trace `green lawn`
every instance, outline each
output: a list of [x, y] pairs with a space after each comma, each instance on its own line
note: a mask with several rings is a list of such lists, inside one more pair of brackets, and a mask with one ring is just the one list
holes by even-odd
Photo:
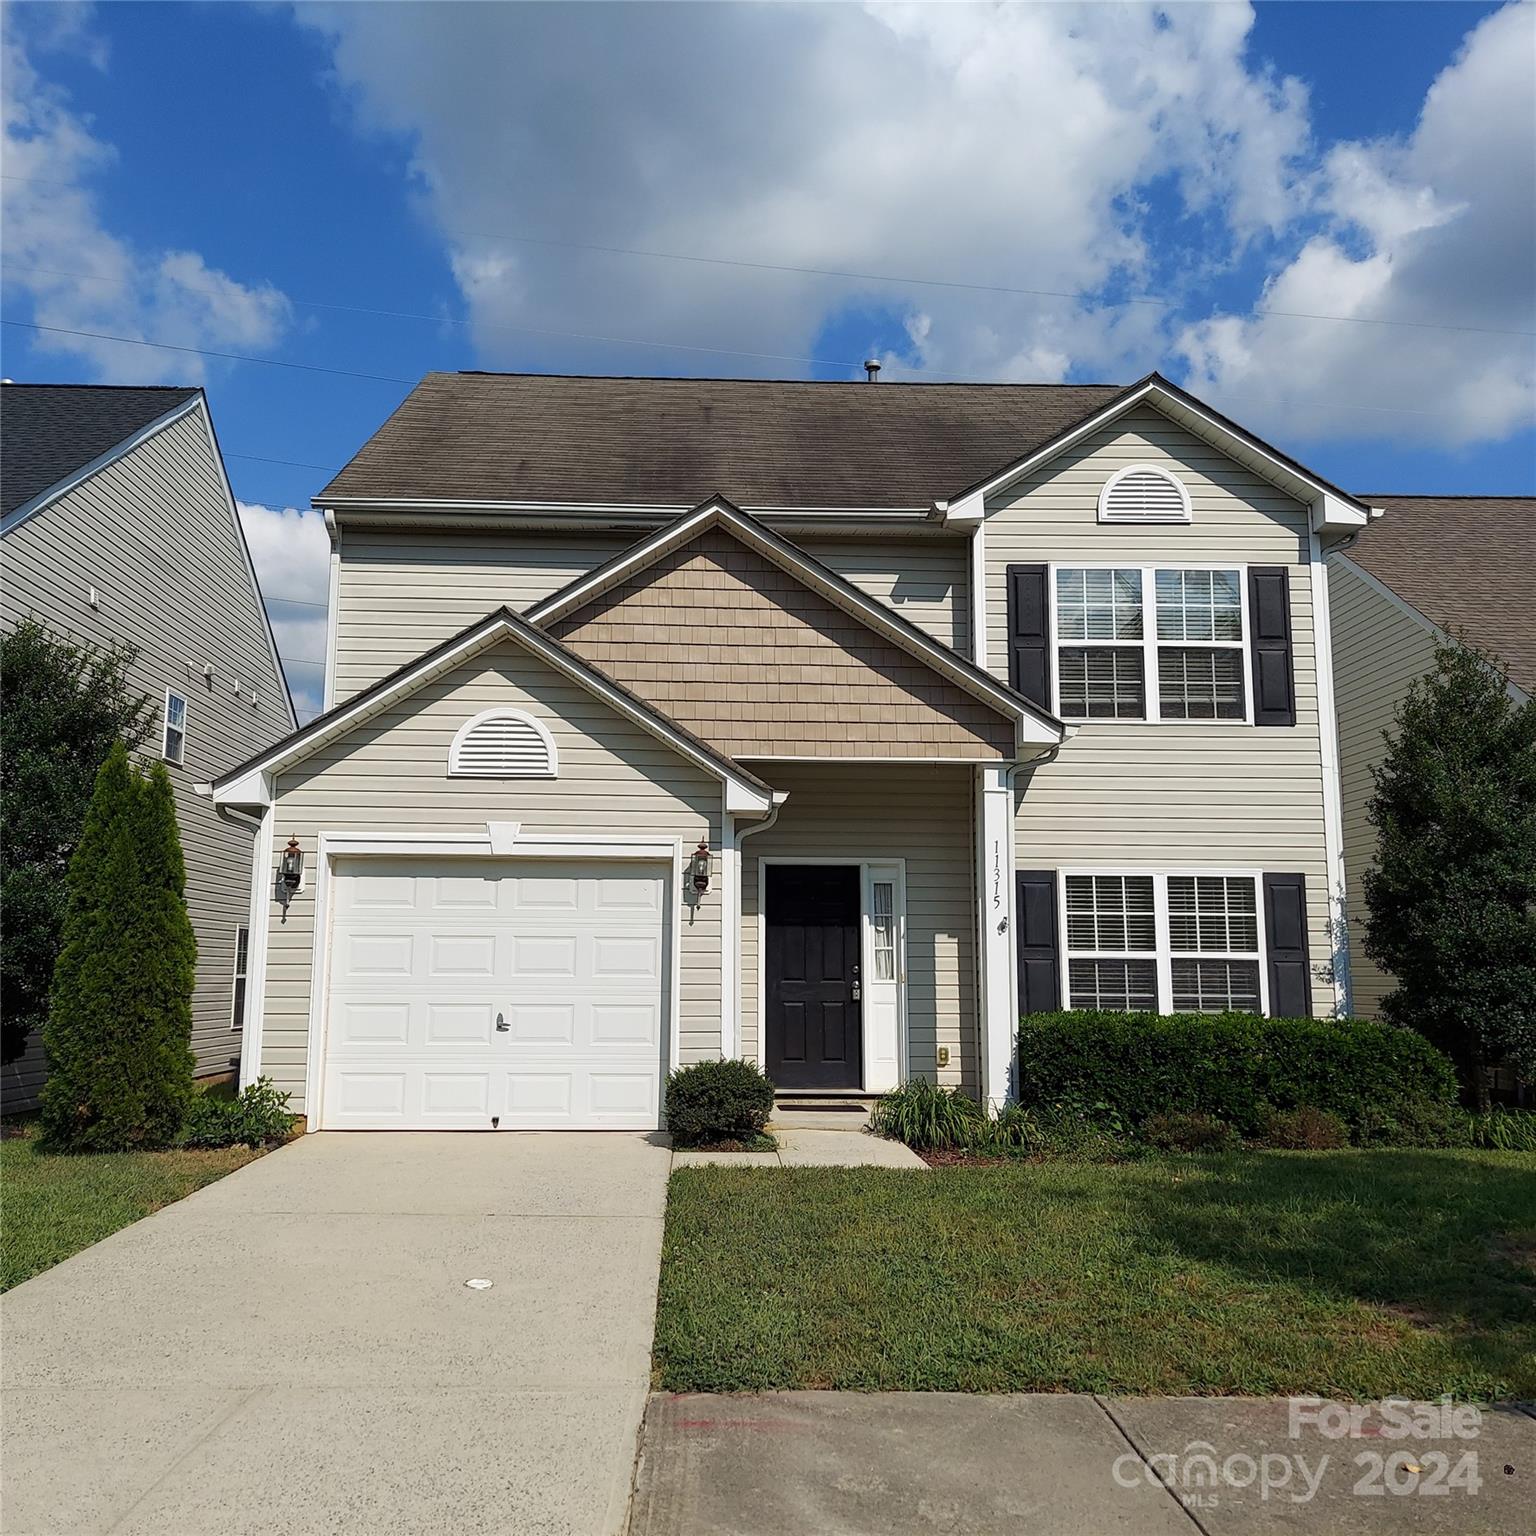
[[193, 1150], [78, 1156], [40, 1154], [31, 1134], [0, 1140], [0, 1290], [7, 1290], [129, 1224], [227, 1174], [261, 1154], [242, 1147], [208, 1151]]
[[909, 1173], [881, 1170], [688, 1168], [672, 1176], [653, 1360], [663, 1390], [843, 1389], [1225, 1394], [1313, 1394], [1364, 1399], [1393, 1394], [1536, 1398], [1536, 1155], [1483, 1152], [1354, 1151], [1157, 1159], [1111, 1167], [1059, 1162]]

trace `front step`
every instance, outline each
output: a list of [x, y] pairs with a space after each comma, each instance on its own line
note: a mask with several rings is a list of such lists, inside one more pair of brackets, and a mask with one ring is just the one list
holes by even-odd
[[769, 1126], [790, 1129], [809, 1129], [862, 1131], [867, 1129], [869, 1111], [878, 1096], [855, 1093], [816, 1095], [787, 1093], [776, 1096]]

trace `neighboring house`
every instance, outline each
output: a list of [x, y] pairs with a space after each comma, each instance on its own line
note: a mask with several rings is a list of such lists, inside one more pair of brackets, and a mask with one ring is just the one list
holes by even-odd
[[1377, 839], [1366, 812], [1374, 787], [1372, 769], [1386, 757], [1385, 737], [1413, 681], [1433, 669], [1435, 647], [1448, 638], [1463, 640], [1494, 655], [1508, 671], [1513, 691], [1522, 699], [1536, 694], [1536, 497], [1419, 497], [1378, 495], [1363, 498], [1385, 513], [1358, 540], [1329, 559], [1329, 586], [1334, 617], [1334, 660], [1338, 703], [1344, 843], [1355, 1012], [1374, 1017], [1395, 982], [1364, 954], [1364, 875], [1374, 862]]
[[[1129, 388], [808, 383], [430, 374], [316, 500], [334, 539], [326, 713], [214, 784], [218, 804], [261, 816], [243, 1076], [271, 1075], [319, 1127], [655, 1127], [667, 1069], [724, 1053], [761, 1061], [783, 1091], [866, 1095], [921, 1074], [998, 1102], [1009, 1092], [1019, 1012], [1060, 1006], [1221, 1008], [1330, 1016], [1348, 1004], [1339, 825], [1325, 553], [1367, 523], [1368, 507], [1155, 375]], [[286, 909], [266, 899], [290, 838], [305, 864]]]
[[[216, 776], [294, 724], [294, 716], [202, 391], [186, 388], [5, 384], [0, 389], [2, 521], [0, 525], [0, 622], [8, 628], [32, 616], [55, 632], [99, 645], [126, 640], [139, 650], [128, 683], [151, 700], [150, 731], [140, 755], [165, 761], [173, 783], [187, 872], [187, 902], [199, 950], [193, 1009], [193, 1043], [200, 1073], [228, 1072], [238, 1059], [250, 928], [252, 822], [217, 810], [193, 785]], [[3, 1072], [6, 1108], [19, 1110], [34, 1102], [45, 1072], [40, 1040]]]

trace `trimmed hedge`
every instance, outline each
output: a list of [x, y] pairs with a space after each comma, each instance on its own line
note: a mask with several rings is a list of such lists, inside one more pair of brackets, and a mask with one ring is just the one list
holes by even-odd
[[774, 1103], [774, 1085], [753, 1062], [736, 1059], [703, 1061], [674, 1071], [667, 1080], [666, 1095], [667, 1126], [677, 1147], [730, 1141], [749, 1143], [762, 1135]]
[[1413, 1121], [1445, 1114], [1456, 1104], [1457, 1080], [1451, 1061], [1418, 1033], [1366, 1020], [1270, 1019], [1241, 1013], [1164, 1015], [1080, 1010], [1025, 1016], [1019, 1034], [1019, 1099], [1026, 1106], [1072, 1105], [1114, 1115], [1136, 1132], [1154, 1115], [1207, 1114], [1234, 1126], [1248, 1136], [1262, 1135], [1269, 1112], [1307, 1107], [1338, 1116], [1356, 1137], [1383, 1119]]

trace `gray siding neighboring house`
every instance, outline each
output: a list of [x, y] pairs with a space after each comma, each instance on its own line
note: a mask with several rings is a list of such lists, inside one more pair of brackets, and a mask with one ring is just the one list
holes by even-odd
[[1372, 770], [1385, 759], [1387, 734], [1413, 682], [1433, 669], [1436, 647], [1447, 639], [1464, 639], [1496, 655], [1509, 672], [1512, 690], [1521, 697], [1536, 695], [1536, 497], [1418, 497], [1377, 495], [1364, 498], [1384, 511], [1353, 546], [1329, 560], [1329, 586], [1333, 620], [1348, 918], [1355, 1012], [1374, 1017], [1395, 981], [1364, 953], [1364, 876], [1374, 863], [1377, 840], [1366, 811], [1373, 791]]
[[[140, 751], [146, 757], [162, 757], [167, 693], [185, 700], [184, 747], [180, 762], [169, 762], [187, 870], [187, 901], [199, 950], [193, 1008], [193, 1040], [199, 1072], [216, 1075], [238, 1064], [241, 1034], [235, 1013], [237, 958], [250, 921], [253, 827], [219, 812], [210, 798], [194, 791], [295, 724], [292, 708], [201, 390], [7, 384], [0, 389], [4, 520], [0, 543], [0, 619], [8, 628], [31, 616], [57, 632], [100, 645], [126, 639], [139, 649], [129, 682], [151, 702], [150, 731]], [[24, 1056], [4, 1070], [6, 1109], [23, 1109], [33, 1102], [45, 1074], [40, 1042], [34, 1039]]]

